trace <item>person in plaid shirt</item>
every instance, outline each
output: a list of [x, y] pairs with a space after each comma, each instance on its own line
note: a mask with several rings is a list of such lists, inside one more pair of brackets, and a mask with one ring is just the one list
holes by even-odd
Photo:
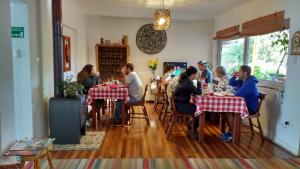
[[[134, 72], [134, 65], [130, 63], [126, 64], [126, 78], [125, 82], [124, 87], [128, 87], [129, 95], [129, 99], [128, 103], [134, 103], [139, 102], [141, 101], [143, 96], [142, 87], [142, 82], [140, 78], [136, 72]], [[121, 101], [117, 101], [115, 109], [115, 112], [114, 119], [117, 123], [121, 121], [121, 109], [122, 103]]]

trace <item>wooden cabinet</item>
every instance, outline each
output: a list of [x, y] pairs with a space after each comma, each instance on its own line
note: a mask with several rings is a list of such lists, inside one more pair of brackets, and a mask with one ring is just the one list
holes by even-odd
[[102, 79], [105, 80], [111, 79], [113, 77], [117, 79], [122, 76], [121, 75], [120, 66], [127, 63], [129, 59], [129, 49], [128, 45], [113, 45], [97, 44], [95, 48], [96, 48], [96, 65], [97, 69], [99, 72]]

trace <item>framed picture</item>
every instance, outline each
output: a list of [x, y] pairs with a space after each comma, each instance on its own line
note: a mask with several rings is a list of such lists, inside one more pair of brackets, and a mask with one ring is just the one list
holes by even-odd
[[64, 72], [72, 71], [71, 70], [71, 41], [70, 37], [66, 36], [63, 36], [63, 62]]
[[300, 55], [300, 31], [299, 31], [297, 32], [293, 35], [293, 36], [291, 40], [292, 40], [291, 47], [291, 55]]

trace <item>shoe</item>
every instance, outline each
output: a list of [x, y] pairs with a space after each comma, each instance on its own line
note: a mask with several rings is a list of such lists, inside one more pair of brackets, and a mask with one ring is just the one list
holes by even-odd
[[221, 135], [221, 139], [227, 142], [231, 142], [233, 139], [233, 137], [231, 133], [230, 132], [226, 132], [228, 133], [225, 133]]
[[90, 120], [86, 120], [86, 126], [89, 127], [92, 125], [91, 121]]

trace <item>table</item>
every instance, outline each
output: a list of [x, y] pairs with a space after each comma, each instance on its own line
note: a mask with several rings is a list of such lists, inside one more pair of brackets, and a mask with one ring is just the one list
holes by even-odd
[[[87, 106], [92, 104], [93, 100], [99, 99], [103, 99], [105, 100], [109, 99], [118, 100], [122, 100], [122, 105], [121, 118], [122, 126], [125, 126], [125, 103], [128, 99], [129, 101], [129, 95], [128, 88], [119, 87], [117, 88], [113, 88], [109, 85], [97, 85], [97, 86], [90, 89], [87, 98]], [[96, 113], [95, 106], [93, 106], [92, 115], [92, 127], [96, 128], [97, 124], [96, 126], [97, 119], [96, 118]]]
[[54, 169], [54, 167], [52, 161], [51, 152], [50, 152], [53, 147], [53, 143], [54, 139], [46, 138], [33, 138], [35, 139], [31, 139], [17, 140], [15, 143], [10, 149], [10, 150], [5, 153], [4, 156], [19, 156], [21, 160], [22, 167], [24, 167], [25, 161], [33, 161], [34, 163], [34, 169], [39, 169], [41, 168], [40, 161], [42, 158], [47, 157], [50, 169]]
[[0, 169], [23, 169], [24, 167], [24, 162], [22, 162], [20, 157], [16, 156], [2, 156], [4, 157], [0, 157]]
[[199, 116], [200, 114], [199, 126], [200, 130], [199, 135], [199, 142], [202, 143], [204, 142], [204, 136], [205, 116], [206, 112], [217, 112], [221, 113], [222, 118], [221, 127], [223, 133], [225, 128], [224, 123], [224, 119], [225, 113], [234, 113], [233, 136], [233, 141], [235, 144], [239, 144], [240, 140], [240, 136], [241, 118], [243, 119], [249, 116], [249, 115], [245, 100], [241, 97], [231, 96], [212, 96], [206, 95], [204, 96], [196, 96], [195, 101], [196, 107], [197, 107], [196, 111], [195, 116]]

